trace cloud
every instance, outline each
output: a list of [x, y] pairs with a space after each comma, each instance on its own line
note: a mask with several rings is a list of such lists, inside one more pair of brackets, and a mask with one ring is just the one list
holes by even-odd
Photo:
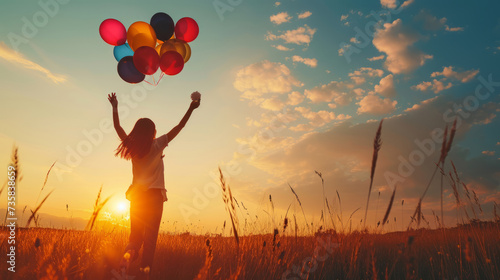
[[306, 89], [303, 94], [314, 103], [325, 102], [330, 102], [333, 100], [336, 104], [344, 106], [349, 104], [353, 98], [345, 92], [349, 86], [343, 82], [332, 81], [328, 84], [321, 85], [308, 90]]
[[380, 0], [380, 2], [382, 6], [382, 7], [391, 9], [395, 9], [397, 7], [396, 2], [396, 0]]
[[357, 111], [358, 114], [364, 114], [383, 115], [391, 113], [395, 111], [398, 102], [394, 100], [394, 101], [388, 98], [381, 98], [374, 94], [369, 94], [362, 98], [359, 103], [359, 107]]
[[349, 44], [344, 44], [338, 51], [338, 55], [340, 56], [344, 56], [342, 55], [352, 46]]
[[385, 58], [385, 55], [379, 55], [381, 56], [377, 56], [370, 58], [367, 59], [370, 61], [374, 61], [381, 60]]
[[404, 2], [403, 3], [400, 7], [403, 8], [407, 7], [413, 3], [415, 1], [413, 0], [408, 0]]
[[336, 116], [334, 112], [324, 111], [326, 110], [321, 110], [317, 112], [312, 111], [310, 108], [300, 107], [296, 107], [295, 110], [301, 114], [304, 118], [310, 121], [309, 124], [314, 127], [321, 127], [329, 123], [334, 120], [344, 120], [352, 118], [350, 117], [352, 116], [342, 114], [337, 116]]
[[356, 37], [352, 37], [351, 39], [350, 37], [350, 42], [355, 44], [359, 44], [360, 42]]
[[348, 19], [347, 18], [350, 16], [347, 14], [345, 15], [341, 15], [340, 21], [344, 21]]
[[381, 52], [384, 52], [387, 56], [385, 63], [385, 65], [389, 71], [395, 74], [406, 73], [410, 72], [423, 65], [427, 59], [431, 59], [433, 55], [428, 55], [417, 49], [413, 45], [422, 37], [418, 33], [408, 27], [404, 26], [401, 19], [397, 19], [391, 23], [385, 23], [381, 29], [377, 30], [374, 36], [373, 41], [374, 46]]
[[385, 77], [381, 79], [378, 85], [375, 85], [374, 90], [381, 95], [385, 97], [393, 97], [397, 94], [396, 93], [394, 86], [393, 76], [394, 75], [390, 74]]
[[452, 83], [450, 82], [446, 85], [444, 81], [447, 79], [441, 79], [439, 80], [435, 79], [431, 82], [425, 81], [411, 88], [416, 90], [423, 91], [427, 91], [428, 89], [432, 89], [434, 93], [438, 93], [446, 89], [448, 89], [452, 87]]
[[309, 11], [306, 11], [298, 15], [299, 20], [300, 19], [304, 19], [309, 17], [313, 14]]
[[29, 70], [33, 70], [39, 72], [43, 74], [53, 82], [56, 84], [64, 83], [68, 79], [63, 75], [53, 73], [49, 70], [40, 65], [25, 58], [22, 54], [15, 51], [9, 48], [4, 42], [0, 42], [0, 57], [11, 63]]
[[281, 5], [281, 2], [275, 2], [274, 6], [275, 4], [275, 7], [277, 7]]
[[286, 47], [282, 45], [273, 45], [271, 46], [281, 51], [292, 51], [293, 49]]
[[440, 18], [440, 19], [435, 16], [434, 16], [425, 10], [421, 10], [414, 18], [415, 21], [422, 22], [423, 24], [424, 29], [432, 31], [436, 31], [445, 28], [443, 29], [449, 32], [457, 32], [462, 31], [465, 29], [462, 27], [451, 27], [445, 23], [447, 22], [447, 17]]
[[266, 99], [260, 104], [261, 108], [273, 111], [278, 111], [282, 109], [285, 105], [286, 104], [277, 97], [276, 96]]
[[464, 31], [464, 28], [462, 27], [452, 27], [450, 28], [447, 24], [445, 27], [445, 30], [451, 32], [455, 32]]
[[302, 103], [305, 98], [306, 97], [302, 94], [296, 91], [292, 92], [293, 93], [288, 94], [288, 99], [287, 104], [293, 106], [297, 105], [301, 103]]
[[447, 78], [450, 78], [455, 79], [464, 83], [468, 82], [475, 78], [475, 77], [479, 72], [479, 70], [468, 70], [460, 73], [455, 71], [454, 71], [452, 66], [447, 66], [449, 67], [443, 67], [443, 71], [439, 72], [432, 72], [431, 77], [443, 76]]
[[347, 75], [358, 85], [365, 83], [367, 77], [380, 77], [384, 74], [383, 70], [370, 68], [371, 67], [362, 67]]
[[[266, 60], [244, 67], [238, 71], [233, 86], [238, 90], [242, 92], [241, 98], [252, 100], [251, 101], [256, 104], [260, 104], [270, 97], [292, 91], [293, 87], [300, 87], [304, 85], [292, 75], [288, 67], [283, 64], [272, 62]], [[274, 108], [280, 105], [276, 99], [273, 99], [263, 104], [267, 108]]]
[[270, 21], [275, 24], [279, 25], [283, 23], [289, 22], [292, 18], [287, 12], [282, 12], [275, 15], [270, 16]]
[[313, 126], [308, 123], [309, 124], [299, 124], [295, 126], [288, 128], [292, 131], [299, 132], [304, 132], [311, 131], [315, 128]]
[[440, 96], [436, 96], [422, 101], [418, 104], [414, 104], [412, 107], [405, 109], [405, 113], [406, 112], [417, 110], [428, 104], [430, 104]]
[[438, 30], [444, 27], [447, 20], [445, 17], [439, 19], [435, 16], [432, 15], [425, 10], [421, 10], [414, 18], [414, 20], [424, 23], [423, 24], [424, 29], [434, 31]]
[[425, 91], [431, 89], [437, 94], [443, 90], [448, 89], [452, 87], [451, 81], [446, 84], [447, 79], [452, 79], [457, 80], [463, 83], [468, 82], [475, 78], [475, 77], [479, 72], [479, 70], [470, 70], [462, 72], [458, 72], [454, 71], [452, 65], [447, 67], [443, 67], [443, 71], [439, 72], [433, 72], [430, 77], [437, 77], [441, 76], [445, 77], [439, 80], [434, 78], [432, 82], [424, 81], [417, 85], [411, 88], [420, 91]]
[[494, 156], [495, 155], [495, 151], [491, 151], [485, 150], [487, 151], [482, 151], [482, 154], [489, 156]]
[[295, 55], [292, 57], [292, 61], [295, 62], [299, 62], [304, 64], [312, 68], [313, 68], [317, 67], [317, 63], [318, 63], [317, 59], [313, 58], [303, 58], [297, 55]]
[[294, 30], [289, 30], [280, 35], [276, 35], [270, 32], [266, 36], [266, 40], [270, 40], [272, 41], [280, 39], [284, 40], [286, 43], [290, 43], [300, 45], [307, 45], [311, 42], [316, 31], [316, 29], [313, 29], [306, 25], [304, 27], [300, 27]]

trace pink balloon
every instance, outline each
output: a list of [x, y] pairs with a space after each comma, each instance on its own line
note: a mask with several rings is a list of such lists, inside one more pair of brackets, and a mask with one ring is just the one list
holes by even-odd
[[179, 39], [189, 43], [190, 42], [196, 39], [199, 33], [199, 27], [197, 23], [194, 19], [188, 17], [184, 17], [179, 20], [176, 24], [175, 29], [175, 35], [176, 39]]
[[111, 45], [117, 46], [122, 45], [126, 42], [127, 37], [127, 33], [125, 28], [123, 24], [119, 21], [115, 19], [105, 19], [101, 24], [99, 28], [99, 32], [102, 39], [107, 43]]

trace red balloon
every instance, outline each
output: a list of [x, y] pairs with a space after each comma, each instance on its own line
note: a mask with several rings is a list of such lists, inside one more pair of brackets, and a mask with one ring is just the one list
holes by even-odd
[[154, 48], [147, 46], [142, 46], [135, 51], [133, 57], [133, 61], [135, 66], [138, 71], [146, 75], [151, 75], [156, 72], [160, 65], [160, 58], [157, 52]]
[[184, 59], [181, 54], [175, 51], [168, 51], [164, 53], [160, 59], [160, 67], [163, 72], [168, 75], [176, 75], [181, 72], [184, 66]]
[[190, 42], [196, 39], [199, 33], [199, 27], [197, 23], [194, 19], [188, 17], [184, 17], [179, 20], [176, 24], [175, 29], [175, 37], [186, 42]]
[[115, 19], [110, 18], [103, 21], [99, 27], [99, 31], [100, 35], [105, 42], [111, 45], [117, 46], [122, 45], [126, 42], [127, 37], [127, 33], [125, 28], [123, 24], [119, 21]]

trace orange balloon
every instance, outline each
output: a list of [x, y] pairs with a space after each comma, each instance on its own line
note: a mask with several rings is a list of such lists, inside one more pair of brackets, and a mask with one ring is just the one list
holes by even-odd
[[185, 42], [177, 39], [171, 39], [169, 40], [164, 42], [161, 48], [160, 55], [161, 57], [165, 52], [170, 51], [175, 51], [179, 53], [183, 58], [186, 56], [186, 51]]
[[184, 57], [184, 60], [186, 64], [189, 60], [191, 56], [191, 49], [188, 43], [184, 42], [185, 50], [186, 48], [186, 53]]
[[161, 50], [163, 43], [160, 44], [158, 44], [155, 48], [155, 49], [158, 53], [160, 56]]
[[146, 22], [139, 21], [132, 24], [129, 28], [127, 32], [127, 40], [129, 45], [133, 51], [143, 46], [147, 46], [155, 48], [157, 40], [156, 34], [153, 28]]

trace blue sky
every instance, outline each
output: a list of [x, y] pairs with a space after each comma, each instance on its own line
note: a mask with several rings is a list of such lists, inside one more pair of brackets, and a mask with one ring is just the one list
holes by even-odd
[[[321, 209], [317, 202], [322, 196], [314, 170], [323, 172], [327, 186], [327, 197], [334, 200], [335, 190], [343, 196], [345, 212], [364, 206], [367, 189], [373, 136], [380, 120], [385, 117], [382, 148], [374, 192], [381, 191], [381, 199], [388, 199], [393, 188], [384, 175], [388, 172], [399, 173], [400, 157], [407, 158], [417, 149], [416, 140], [429, 139], [431, 131], [451, 124], [453, 115], [463, 120], [450, 155], [469, 187], [475, 189], [491, 217], [492, 201], [500, 202], [499, 177], [498, 87], [491, 87], [487, 98], [479, 100], [474, 94], [482, 79], [499, 81], [500, 30], [499, 5], [496, 1], [469, 2], [395, 1], [165, 1], [45, 1], [39, 3], [52, 3], [48, 14], [38, 2], [27, 3], [16, 1], [3, 4], [0, 13], [0, 63], [2, 78], [0, 149], [4, 162], [8, 163], [13, 142], [20, 146], [24, 178], [19, 191], [23, 199], [21, 204], [33, 205], [50, 164], [57, 162], [48, 186], [56, 189], [43, 209], [58, 216], [68, 203], [76, 215], [86, 219], [101, 183], [107, 195], [114, 194], [109, 211], [123, 199], [123, 193], [131, 180], [130, 163], [112, 157], [119, 140], [113, 132], [99, 132], [99, 123], [110, 119], [111, 113], [105, 94], [117, 91], [121, 107], [134, 107], [121, 121], [127, 132], [139, 117], [149, 117], [156, 122], [159, 133], [166, 132], [180, 120], [189, 103], [189, 93], [198, 90], [203, 94], [203, 105], [193, 116], [187, 127], [166, 151], [165, 172], [170, 201], [166, 204], [165, 219], [212, 230], [226, 218], [220, 196], [206, 194], [213, 180], [212, 172], [220, 165], [228, 176], [235, 195], [255, 214], [265, 216], [268, 195], [272, 194], [280, 214], [294, 201], [286, 183], [291, 184], [303, 198], [307, 215], [318, 220]], [[162, 11], [170, 14], [175, 21], [186, 16], [194, 18], [200, 26], [200, 35], [191, 45], [193, 55], [180, 75], [164, 78], [157, 87], [126, 84], [117, 74], [111, 46], [100, 40], [98, 29], [103, 19], [116, 18], [127, 27], [135, 21], [148, 21], [153, 14]], [[396, 200], [405, 199], [410, 213], [428, 180], [438, 153], [439, 147], [399, 185]], [[76, 162], [74, 151], [91, 140], [87, 135], [97, 137], [89, 152]], [[427, 211], [437, 210], [438, 189], [435, 185], [426, 200]], [[447, 213], [455, 218], [452, 190], [447, 190]], [[444, 114], [455, 105], [468, 107], [459, 112]], [[37, 29], [26, 36], [22, 29], [31, 24]], [[370, 220], [380, 219], [370, 205]], [[134, 94], [144, 93], [144, 98], [134, 99]], [[205, 198], [195, 202], [198, 192]], [[125, 106], [127, 97], [134, 104]]]

